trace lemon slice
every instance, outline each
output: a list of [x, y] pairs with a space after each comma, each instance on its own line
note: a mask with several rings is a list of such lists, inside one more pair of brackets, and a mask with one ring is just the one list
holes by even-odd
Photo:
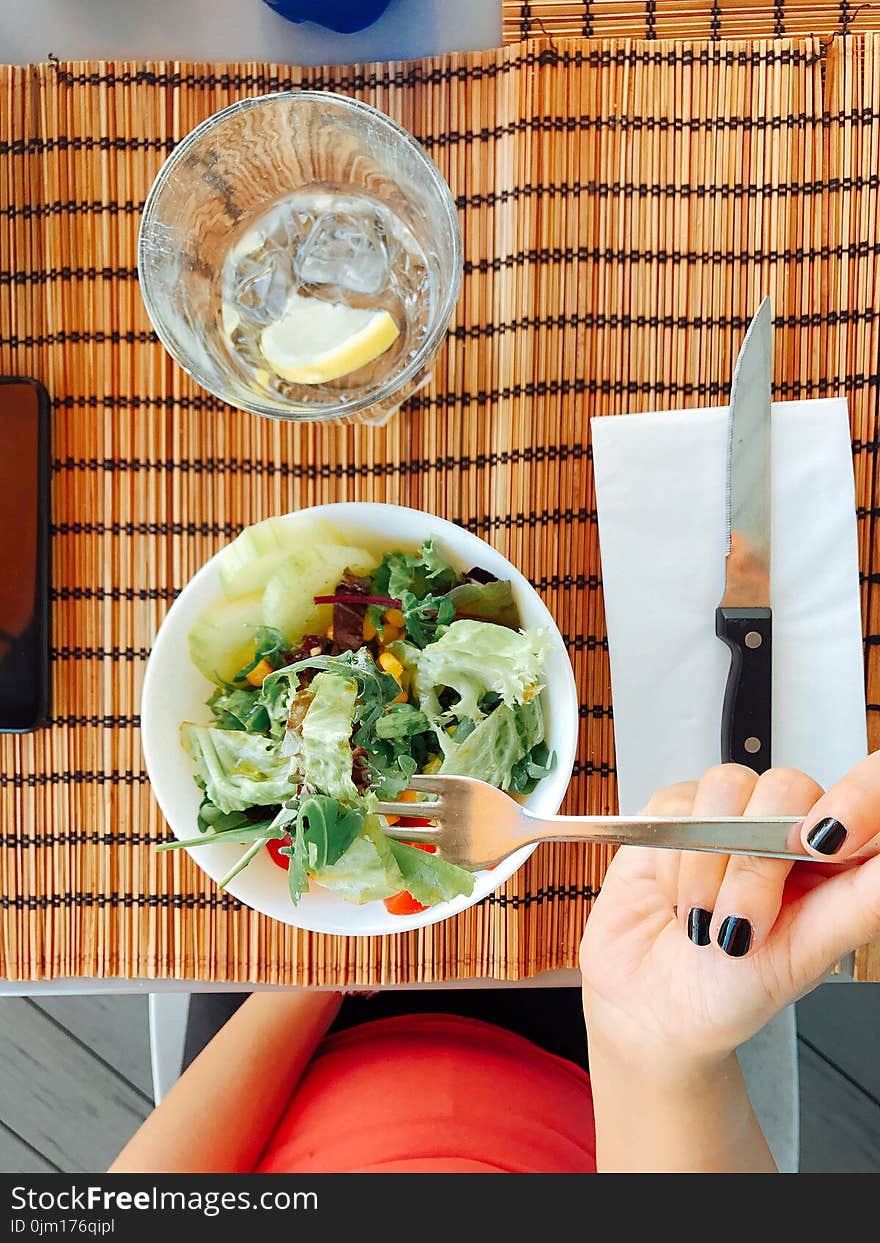
[[260, 337], [260, 349], [268, 365], [281, 377], [292, 382], [304, 384], [320, 384], [349, 374], [371, 362], [388, 349], [399, 335], [399, 329], [392, 316], [385, 310], [356, 309], [345, 305], [292, 293], [289, 298], [282, 317], [264, 329]]

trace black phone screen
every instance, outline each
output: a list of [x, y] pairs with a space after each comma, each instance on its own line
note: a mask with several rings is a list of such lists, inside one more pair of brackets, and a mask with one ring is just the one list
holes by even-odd
[[48, 688], [48, 405], [45, 389], [34, 380], [1, 378], [0, 383], [0, 731], [22, 731], [34, 728], [47, 712]]

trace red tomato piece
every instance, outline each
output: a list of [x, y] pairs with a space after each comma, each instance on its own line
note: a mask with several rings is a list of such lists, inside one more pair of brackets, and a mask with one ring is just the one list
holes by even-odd
[[428, 908], [421, 904], [407, 891], [402, 891], [391, 897], [384, 899], [384, 904], [388, 912], [394, 915], [403, 916], [418, 913]]
[[[434, 823], [431, 819], [412, 817], [401, 818], [402, 823], [402, 827], [433, 827]], [[414, 845], [417, 843], [407, 842], [408, 845]]]
[[[431, 843], [410, 841], [402, 843], [414, 848], [431, 854], [436, 853], [437, 847]], [[425, 821], [424, 824], [428, 824], [431, 822]]]
[[279, 867], [285, 870], [289, 870], [290, 860], [288, 856], [280, 854], [280, 847], [291, 845], [291, 839], [289, 835], [285, 835], [283, 838], [277, 839], [273, 838], [268, 841], [266, 845], [267, 850], [273, 862]]

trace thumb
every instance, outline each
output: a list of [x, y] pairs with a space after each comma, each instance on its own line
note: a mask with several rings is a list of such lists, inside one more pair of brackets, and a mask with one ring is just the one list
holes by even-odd
[[845, 869], [814, 887], [802, 898], [789, 927], [791, 973], [802, 980], [805, 987], [809, 987], [824, 976], [845, 955], [880, 935], [880, 855], [855, 867]]

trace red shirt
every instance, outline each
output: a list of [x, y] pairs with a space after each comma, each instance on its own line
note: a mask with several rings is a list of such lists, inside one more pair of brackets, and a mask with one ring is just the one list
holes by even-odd
[[411, 1015], [376, 1021], [332, 1035], [322, 1042], [257, 1166], [257, 1172], [595, 1172], [595, 1139], [589, 1078], [582, 1069], [543, 1050], [521, 1036], [481, 1021], [446, 1015]]

